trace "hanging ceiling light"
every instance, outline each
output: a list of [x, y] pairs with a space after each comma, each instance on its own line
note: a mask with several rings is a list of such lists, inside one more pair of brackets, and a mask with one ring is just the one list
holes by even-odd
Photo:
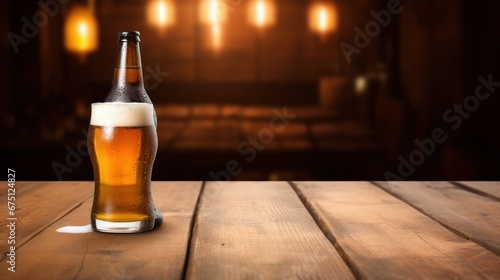
[[221, 47], [222, 42], [221, 37], [221, 26], [218, 24], [214, 24], [212, 27], [212, 47], [215, 49], [220, 49]]
[[152, 0], [148, 2], [146, 11], [147, 11], [146, 18], [147, 16], [147, 21], [149, 25], [157, 27], [161, 29], [174, 25], [175, 21], [175, 7], [173, 2], [169, 0]]
[[331, 3], [319, 1], [317, 2], [313, 2], [309, 8], [308, 19], [309, 17], [309, 27], [312, 31], [317, 32], [323, 35], [329, 33], [336, 31], [338, 24], [338, 12], [336, 6]]
[[217, 0], [203, 0], [200, 5], [199, 10], [200, 21], [204, 24], [209, 24], [211, 25], [220, 24], [226, 21], [227, 17], [228, 9], [231, 7], [223, 1]]
[[275, 21], [275, 11], [274, 2], [267, 0], [256, 0], [249, 4], [248, 16], [249, 22], [255, 26], [260, 28], [273, 25]]
[[98, 46], [98, 27], [96, 18], [92, 9], [88, 7], [80, 6], [74, 6], [69, 13], [66, 19], [64, 30], [65, 42], [65, 47], [68, 51], [76, 53], [80, 55], [84, 60], [85, 55], [96, 50]]
[[227, 19], [227, 15], [229, 7], [227, 3], [219, 0], [203, 0], [199, 8], [200, 21], [204, 24], [208, 25], [210, 30], [211, 36], [210, 44], [213, 49], [216, 50], [220, 49], [222, 45], [222, 25]]

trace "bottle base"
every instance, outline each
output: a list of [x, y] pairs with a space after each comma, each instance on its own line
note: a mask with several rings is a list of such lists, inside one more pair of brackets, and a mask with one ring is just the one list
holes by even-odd
[[93, 218], [92, 221], [92, 228], [96, 231], [107, 233], [136, 233], [148, 231], [152, 230], [154, 225], [150, 220], [135, 221], [125, 222], [113, 222], [101, 220]]

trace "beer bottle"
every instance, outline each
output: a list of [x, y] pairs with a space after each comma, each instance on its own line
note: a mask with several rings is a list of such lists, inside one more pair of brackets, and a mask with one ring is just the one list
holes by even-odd
[[162, 215], [155, 208], [151, 194], [151, 176], [153, 164], [157, 150], [156, 117], [152, 103], [144, 88], [140, 51], [139, 47], [140, 32], [119, 32], [118, 49], [112, 87], [103, 103], [93, 103], [88, 138], [89, 152], [93, 166], [95, 182], [95, 189], [91, 217], [91, 223], [95, 231], [118, 233], [126, 233], [147, 231], [162, 223]]
[[139, 45], [140, 41], [140, 33], [136, 31], [132, 32], [119, 32], [118, 47], [114, 76], [111, 90], [103, 102], [135, 102], [152, 104], [152, 103], [144, 87], [140, 49]]

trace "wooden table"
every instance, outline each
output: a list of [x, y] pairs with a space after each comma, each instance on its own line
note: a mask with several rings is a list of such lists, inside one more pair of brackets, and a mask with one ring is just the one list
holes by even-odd
[[[0, 266], [0, 279], [314, 279], [500, 279], [500, 183], [486, 182], [407, 182], [403, 183], [363, 182], [153, 182], [153, 196], [156, 204], [164, 216], [164, 224], [156, 230], [141, 234], [108, 234], [93, 232], [78, 234], [58, 233], [57, 229], [66, 226], [80, 226], [88, 224], [93, 191], [93, 182], [17, 182], [16, 187], [16, 273], [8, 271], [8, 258], [3, 254]], [[1, 189], [0, 243], [2, 252], [10, 252], [6, 241], [9, 235], [6, 182]]]

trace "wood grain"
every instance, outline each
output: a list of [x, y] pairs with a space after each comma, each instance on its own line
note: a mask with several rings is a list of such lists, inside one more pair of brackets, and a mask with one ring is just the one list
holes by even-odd
[[[296, 190], [329, 239], [344, 253], [353, 270], [361, 279], [497, 279], [500, 275], [500, 257], [482, 247], [455, 234], [410, 206], [371, 184], [366, 182], [334, 182], [328, 183], [298, 182], [294, 184]], [[440, 205], [445, 212], [446, 205]]]
[[[92, 199], [88, 199], [78, 208], [43, 231], [17, 251], [18, 257], [16, 273], [9, 273], [9, 279], [181, 279], [183, 274], [188, 242], [191, 230], [192, 220], [202, 183], [198, 182], [153, 182], [152, 191], [156, 206], [164, 215], [163, 225], [159, 228], [147, 233], [134, 234], [110, 234], [94, 232], [81, 234], [73, 234], [59, 233], [55, 230], [64, 226], [79, 226], [89, 224]], [[0, 267], [2, 273], [7, 270], [6, 262], [1, 262]], [[92, 183], [86, 183], [85, 188], [92, 189]]]
[[[28, 181], [20, 181], [15, 183], [16, 192], [16, 196], [18, 194], [22, 194], [28, 192], [34, 188], [41, 185], [45, 184], [44, 182]], [[8, 195], [8, 191], [6, 190], [10, 187], [8, 187], [7, 182], [3, 182], [5, 183], [0, 184], [0, 200], [5, 200]]]
[[[74, 182], [16, 182], [16, 196], [15, 203], [16, 209], [15, 213], [16, 237], [15, 244], [16, 248], [20, 248], [25, 243], [47, 227], [55, 222], [74, 209], [93, 194], [93, 187], [87, 187], [88, 183]], [[9, 236], [9, 228], [5, 226], [10, 222], [6, 219], [0, 219], [0, 236], [3, 238]], [[6, 195], [0, 200], [4, 203], [2, 209], [2, 217], [8, 214]], [[6, 252], [10, 246], [5, 242], [0, 242], [0, 249], [2, 253]], [[5, 184], [2, 188], [2, 195], [7, 193]], [[2, 254], [0, 258], [2, 259], [6, 256]]]
[[352, 274], [337, 252], [318, 227], [289, 184], [282, 182], [207, 182], [202, 194], [194, 227], [187, 275], [186, 279], [353, 279]]
[[494, 252], [500, 256], [500, 203], [485, 197], [470, 192], [462, 189], [448, 182], [395, 182], [391, 183], [380, 183], [381, 187], [403, 200], [444, 225], [467, 238], [476, 242]]
[[498, 201], [500, 201], [500, 182], [476, 182], [466, 181], [462, 181], [460, 182], [455, 182], [458, 184], [462, 187], [479, 194], [489, 197]]

